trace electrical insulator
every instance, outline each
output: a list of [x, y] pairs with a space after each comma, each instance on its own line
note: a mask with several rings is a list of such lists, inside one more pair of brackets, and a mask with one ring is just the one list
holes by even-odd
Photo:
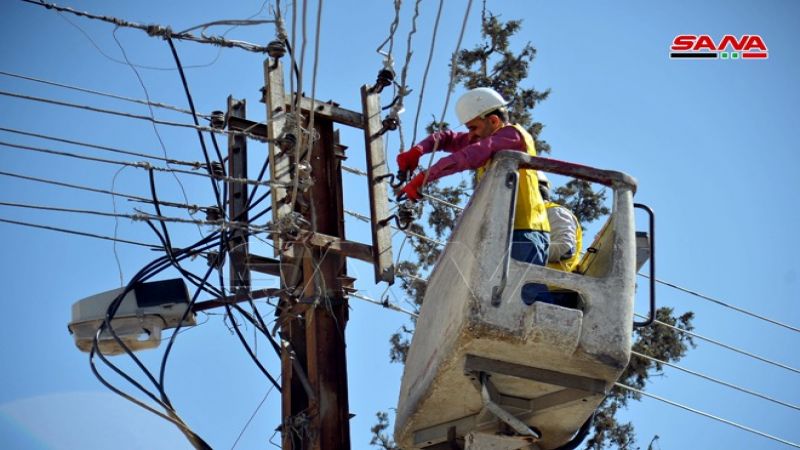
[[390, 115], [382, 120], [382, 126], [381, 135], [388, 131], [393, 131], [397, 129], [399, 125], [399, 121], [397, 118]]
[[216, 161], [214, 161], [210, 163], [209, 171], [212, 175], [220, 177], [224, 176], [225, 174], [224, 168], [222, 164]]
[[374, 91], [379, 93], [386, 87], [391, 85], [394, 80], [394, 72], [388, 69], [381, 69], [378, 74], [375, 85], [373, 88]]
[[212, 207], [214, 206], [205, 208], [206, 218], [207, 221], [212, 221], [210, 222], [221, 220], [223, 217], [221, 212], [219, 208], [217, 207]]
[[276, 143], [281, 150], [285, 153], [291, 151], [295, 147], [297, 143], [297, 139], [295, 135], [291, 133], [285, 133], [276, 139]]
[[406, 229], [414, 221], [418, 214], [418, 206], [412, 202], [406, 201], [398, 206], [397, 216], [398, 222], [398, 227], [402, 229]]
[[207, 252], [206, 255], [207, 263], [209, 267], [213, 267], [219, 269], [223, 267], [225, 262], [225, 258], [220, 256], [219, 252]]
[[211, 127], [216, 129], [220, 129], [224, 128], [225, 122], [225, 113], [222, 111], [216, 110], [212, 112], [210, 118], [210, 123]]
[[306, 192], [314, 184], [314, 180], [311, 176], [312, 169], [309, 163], [304, 161], [302, 161], [297, 164], [297, 173], [298, 189], [302, 192]]
[[286, 48], [284, 43], [279, 40], [275, 40], [270, 42], [267, 46], [267, 54], [273, 58], [278, 59], [284, 56], [286, 52]]

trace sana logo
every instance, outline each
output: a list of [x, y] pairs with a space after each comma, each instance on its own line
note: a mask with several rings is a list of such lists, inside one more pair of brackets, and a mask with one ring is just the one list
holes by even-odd
[[732, 35], [724, 35], [718, 42], [708, 35], [699, 35], [683, 34], [675, 37], [670, 48], [670, 58], [709, 59], [768, 59], [768, 49], [763, 38], [759, 35], [743, 35], [739, 37]]

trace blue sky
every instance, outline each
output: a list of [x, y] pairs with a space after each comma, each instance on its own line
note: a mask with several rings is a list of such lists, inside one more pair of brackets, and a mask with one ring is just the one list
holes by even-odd
[[[657, 215], [659, 278], [795, 326], [800, 325], [800, 264], [793, 253], [800, 179], [795, 132], [800, 121], [799, 6], [796, 2], [718, 1], [704, 2], [488, 2], [488, 8], [506, 19], [525, 19], [514, 46], [530, 41], [539, 51], [526, 85], [553, 92], [535, 111], [556, 158], [629, 173], [640, 181], [636, 200], [653, 206]], [[111, 242], [0, 223], [6, 241], [2, 261], [4, 324], [0, 329], [4, 369], [0, 374], [0, 441], [6, 449], [190, 448], [178, 431], [171, 425], [113, 395], [90, 374], [87, 356], [76, 349], [66, 329], [73, 301], [120, 285], [120, 271], [126, 279], [157, 255], [146, 249], [118, 243], [116, 257]], [[198, 316], [201, 325], [182, 333], [170, 361], [166, 388], [185, 421], [216, 448], [230, 448], [256, 409], [236, 448], [266, 448], [280, 419], [279, 396], [253, 365], [220, 315]], [[132, 67], [107, 58], [124, 59], [108, 24], [58, 13], [20, 1], [0, 4], [1, 71], [142, 99], [146, 95]], [[359, 111], [361, 85], [372, 82], [383, 61], [375, 50], [387, 36], [394, 13], [392, 2], [328, 1], [323, 7], [316, 96]], [[347, 333], [353, 449], [367, 449], [375, 412], [395, 406], [402, 368], [388, 362], [388, 336], [407, 322], [405, 316], [353, 299]], [[161, 146], [151, 123], [1, 96], [3, 127], [161, 155]], [[796, 443], [800, 441], [798, 412], [669, 368], [648, 386], [647, 391]], [[257, 97], [263, 81], [260, 56], [237, 49], [220, 50], [198, 43], [176, 42], [178, 52], [187, 68], [187, 77], [198, 111], [224, 109], [227, 95], [247, 99], [247, 117], [263, 121], [266, 112]], [[794, 368], [800, 367], [799, 333], [742, 315], [688, 294], [659, 286], [659, 304], [696, 312], [696, 332]], [[788, 446], [647, 398], [623, 413], [636, 426], [642, 448], [657, 434], [660, 448], [782, 449]], [[7, 171], [148, 197], [146, 172], [0, 147], [0, 168]], [[246, 18], [258, 12], [263, 2], [152, 1], [112, 2], [74, 0], [65, 5], [143, 23], [157, 23], [181, 30], [214, 20]], [[800, 402], [799, 375], [702, 342], [679, 365], [796, 405]], [[186, 99], [166, 43], [136, 30], [120, 29], [115, 35], [133, 63], [171, 70], [138, 69], [151, 100], [186, 107]], [[769, 59], [758, 61], [685, 61], [668, 59], [669, 44], [677, 34], [761, 35], [769, 49]], [[156, 239], [142, 222], [0, 206], [0, 218], [113, 236], [150, 243]], [[448, 79], [447, 59], [455, 47], [467, 1], [445, 5], [421, 113], [423, 124], [442, 112]], [[115, 209], [110, 197], [0, 176], [1, 201], [109, 211]], [[409, 73], [410, 95], [403, 118], [406, 138], [409, 142], [438, 2], [423, 0]], [[146, 115], [146, 107], [0, 75], [0, 90]], [[203, 159], [193, 130], [157, 127], [170, 158], [191, 161]], [[140, 159], [0, 132], [0, 141], [133, 161]], [[363, 179], [345, 173], [345, 207], [368, 213]], [[386, 286], [373, 284], [371, 267], [355, 262], [348, 268], [362, 294], [379, 299]], [[414, 2], [403, 2], [394, 50], [399, 69], [403, 59]], [[227, 37], [262, 44], [275, 38], [272, 24], [232, 29]], [[211, 204], [212, 192], [204, 178], [181, 176], [190, 203]], [[305, 89], [310, 95], [317, 2], [309, 2]], [[342, 142], [349, 146], [347, 165], [364, 168], [361, 132], [342, 129]], [[473, 2], [463, 46], [477, 44], [481, 2]], [[160, 198], [181, 201], [182, 194], [173, 176], [158, 176]], [[170, 227], [174, 240], [188, 244], [199, 236], [196, 226], [176, 224]], [[348, 238], [368, 243], [369, 230], [358, 221], [347, 219]], [[265, 341], [257, 341], [258, 353], [275, 374], [279, 368]], [[250, 142], [251, 170], [263, 161], [265, 145]], [[158, 119], [188, 122], [187, 115], [156, 109]], [[143, 361], [155, 368], [161, 351], [142, 352]], [[256, 287], [276, 287], [276, 279], [256, 275]], [[117, 199], [117, 212], [143, 206]], [[392, 158], [400, 148], [396, 134], [388, 138]], [[254, 253], [272, 254], [268, 246], [254, 243]], [[445, 119], [456, 124], [451, 104]], [[303, 39], [298, 16], [298, 46]], [[257, 18], [270, 18], [267, 8]], [[636, 310], [644, 312], [642, 296]]]

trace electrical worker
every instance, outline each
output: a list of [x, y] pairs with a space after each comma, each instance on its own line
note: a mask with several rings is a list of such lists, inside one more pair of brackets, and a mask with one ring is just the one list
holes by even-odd
[[550, 226], [550, 242], [548, 260], [548, 267], [567, 272], [572, 272], [579, 262], [582, 243], [582, 228], [577, 218], [570, 209], [551, 201], [549, 180], [543, 172], [538, 171], [539, 188], [541, 196], [544, 201]]
[[[399, 154], [397, 160], [399, 170], [412, 172], [417, 168], [422, 155], [440, 149], [451, 153], [431, 166], [429, 170], [418, 173], [401, 189], [411, 201], [418, 201], [421, 196], [419, 192], [424, 183], [436, 180], [442, 177], [469, 169], [477, 170], [477, 181], [482, 178], [494, 153], [503, 150], [519, 150], [535, 157], [536, 152], [533, 138], [522, 126], [510, 123], [505, 99], [492, 88], [481, 87], [468, 91], [459, 98], [455, 108], [459, 121], [466, 126], [468, 132], [457, 132], [450, 130], [437, 132], [427, 137], [407, 151]], [[543, 266], [547, 263], [550, 229], [543, 200], [539, 191], [536, 170], [520, 169], [516, 209], [512, 240], [511, 257], [517, 260]], [[530, 283], [522, 288], [522, 297], [526, 304], [532, 304], [537, 293], [547, 289], [545, 285]]]

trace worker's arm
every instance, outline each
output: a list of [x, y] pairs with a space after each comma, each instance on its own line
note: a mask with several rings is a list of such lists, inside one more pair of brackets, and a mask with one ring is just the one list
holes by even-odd
[[577, 239], [577, 224], [573, 215], [565, 208], [561, 206], [547, 208], [548, 218], [550, 225], [550, 244], [548, 254], [548, 262], [558, 262], [570, 258], [575, 252], [580, 250], [575, 248]]
[[525, 151], [525, 143], [518, 131], [510, 125], [499, 130], [490, 136], [473, 143], [469, 143], [462, 148], [441, 159], [431, 167], [428, 173], [427, 181], [432, 181], [445, 176], [465, 170], [478, 168], [482, 166], [497, 152], [503, 150], [516, 150]]
[[435, 132], [415, 145], [421, 149], [423, 154], [431, 153], [435, 150], [442, 150], [448, 152], [455, 152], [460, 150], [470, 144], [469, 134], [465, 132], [457, 132], [449, 130], [439, 132]]

